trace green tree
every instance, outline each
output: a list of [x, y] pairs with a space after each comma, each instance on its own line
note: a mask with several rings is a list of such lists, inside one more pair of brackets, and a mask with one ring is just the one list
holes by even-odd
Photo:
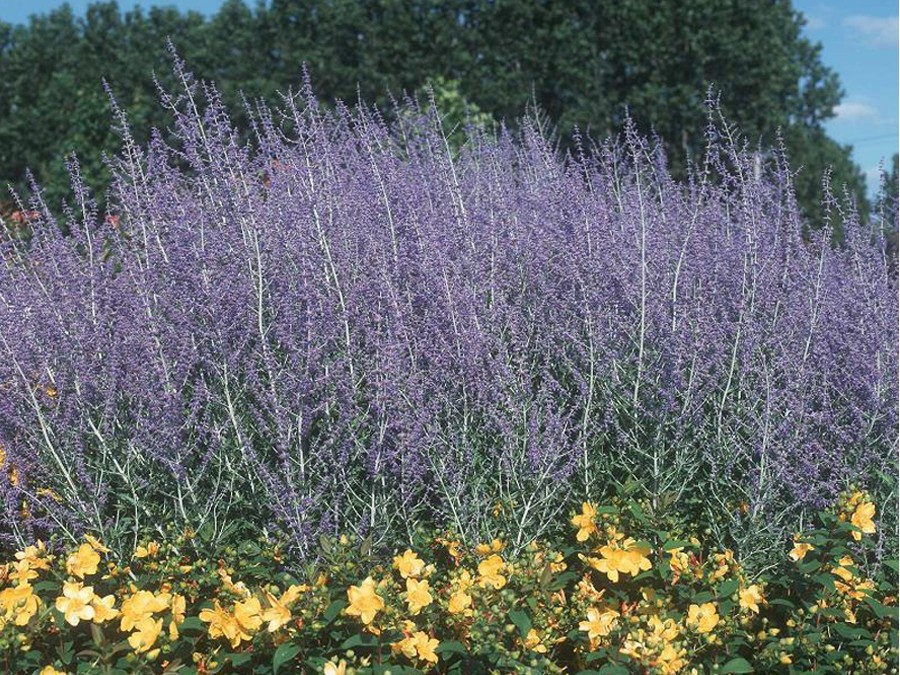
[[86, 181], [101, 194], [108, 180], [100, 151], [115, 152], [120, 141], [112, 129], [110, 103], [101, 83], [106, 79], [122, 107], [131, 114], [139, 140], [146, 140], [151, 125], [165, 128], [169, 117], [158, 105], [153, 72], [159, 73], [163, 82], [171, 85], [171, 62], [165, 49], [168, 36], [189, 59], [201, 57], [195, 37], [205, 21], [199, 13], [183, 15], [174, 10], [153, 8], [146, 16], [139, 10], [122, 15], [115, 1], [92, 4], [83, 18], [76, 19], [67, 4], [45, 15], [32, 17], [28, 25], [1, 29], [0, 76], [0, 180], [13, 185], [22, 194], [29, 192], [24, 173], [29, 168], [43, 188], [49, 204], [54, 207], [69, 192], [65, 158], [76, 152]]
[[707, 91], [718, 92], [723, 111], [752, 145], [775, 146], [779, 129], [798, 174], [796, 181], [801, 206], [813, 226], [824, 222], [819, 202], [823, 174], [827, 168], [839, 195], [845, 187], [865, 216], [868, 208], [861, 172], [850, 158], [850, 149], [832, 141], [822, 128], [843, 96], [836, 74], [822, 63], [821, 47], [802, 37], [803, 17], [785, 0], [483, 0], [259, 0], [253, 9], [241, 0], [227, 0], [214, 17], [157, 8], [122, 13], [114, 1], [93, 4], [83, 19], [76, 19], [67, 7], [33, 19], [24, 27], [0, 26], [0, 180], [22, 187], [25, 168], [29, 166], [56, 199], [66, 191], [63, 155], [78, 151], [90, 183], [102, 189], [105, 176], [97, 149], [113, 150], [117, 145], [100, 79], [107, 78], [122, 107], [129, 112], [140, 141], [152, 125], [165, 129], [168, 115], [158, 107], [153, 72], [165, 87], [173, 86], [167, 36], [198, 77], [216, 81], [238, 125], [245, 126], [240, 93], [251, 99], [298, 86], [306, 63], [319, 99], [388, 103], [391, 97], [418, 91], [428, 83], [451, 83], [460, 100], [513, 127], [531, 105], [546, 114], [565, 145], [576, 127], [598, 139], [621, 131], [627, 113], [643, 132], [655, 132], [663, 141], [674, 173], [682, 176], [703, 150]]

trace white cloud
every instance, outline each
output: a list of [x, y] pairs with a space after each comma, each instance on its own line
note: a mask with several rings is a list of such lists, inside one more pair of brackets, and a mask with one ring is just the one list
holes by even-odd
[[814, 31], [824, 29], [827, 25], [826, 21], [822, 18], [818, 16], [812, 15], [805, 15], [806, 22], [805, 27], [807, 30]]
[[868, 46], [894, 48], [898, 48], [898, 32], [900, 32], [900, 24], [897, 17], [880, 17], [861, 15], [855, 15], [844, 18], [843, 25], [854, 32], [858, 38], [865, 42]]
[[842, 121], [869, 121], [876, 122], [880, 121], [880, 116], [878, 110], [873, 106], [867, 103], [858, 101], [849, 101], [838, 104], [834, 109], [836, 119]]

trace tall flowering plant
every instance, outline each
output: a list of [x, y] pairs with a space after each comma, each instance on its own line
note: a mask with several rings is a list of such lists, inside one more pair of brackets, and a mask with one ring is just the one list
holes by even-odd
[[29, 235], [0, 241], [0, 537], [22, 546], [53, 531], [74, 544], [83, 531], [98, 532], [117, 551], [133, 546], [137, 534], [169, 521], [194, 529], [210, 547], [244, 530], [288, 537], [297, 561], [313, 557], [320, 535], [349, 531], [383, 544], [407, 542], [418, 523], [451, 528], [471, 543], [505, 530], [515, 551], [555, 527], [573, 491], [586, 499], [607, 487], [634, 488], [655, 514], [686, 503], [707, 520], [713, 536], [762, 568], [788, 533], [855, 479], [883, 500], [896, 488], [898, 290], [883, 240], [835, 199], [824, 206], [847, 235], [843, 248], [830, 247], [828, 232], [808, 232], [798, 214], [785, 158], [760, 161], [711, 110], [708, 151], [685, 183], [670, 177], [661, 150], [633, 131], [563, 157], [535, 125], [516, 136], [472, 130], [462, 147], [450, 147], [437, 110], [412, 107], [389, 122], [368, 108], [322, 107], [307, 86], [274, 109], [261, 105], [248, 111], [253, 127], [243, 136], [232, 126], [213, 86], [195, 81], [176, 58], [182, 91], [162, 96], [174, 124], [142, 148], [131, 139], [125, 113], [113, 106], [124, 149], [108, 163], [114, 178], [108, 214], [99, 213], [71, 159], [72, 196], [59, 220], [36, 187], [28, 212]]

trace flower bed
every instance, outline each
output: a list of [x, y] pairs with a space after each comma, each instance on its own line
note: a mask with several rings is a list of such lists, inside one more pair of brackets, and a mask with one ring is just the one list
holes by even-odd
[[194, 533], [182, 533], [165, 542], [148, 541], [137, 546], [131, 559], [119, 560], [98, 540], [90, 535], [76, 549], [55, 555], [41, 542], [17, 552], [0, 571], [0, 655], [6, 673], [196, 673], [470, 673], [489, 672], [578, 673], [886, 673], [897, 664], [897, 561], [876, 565], [873, 552], [875, 506], [864, 492], [845, 492], [834, 509], [821, 513], [819, 527], [797, 535], [768, 573], [751, 577], [730, 550], [709, 550], [695, 535], [657, 530], [636, 501], [616, 499], [603, 507], [586, 501], [571, 518], [572, 537], [555, 545], [533, 541], [514, 554], [501, 538], [469, 549], [451, 535], [417, 536], [411, 547], [389, 555], [345, 538], [321, 540], [321, 562], [292, 575], [280, 547], [247, 542], [216, 560], [192, 555]]

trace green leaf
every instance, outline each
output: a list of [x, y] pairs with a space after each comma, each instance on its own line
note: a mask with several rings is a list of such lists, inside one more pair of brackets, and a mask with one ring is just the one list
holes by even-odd
[[367, 647], [372, 648], [377, 647], [378, 641], [376, 637], [367, 633], [361, 633], [352, 636], [342, 643], [339, 649], [342, 650], [351, 649], [357, 647]]
[[609, 657], [608, 650], [604, 648], [599, 648], [595, 651], [587, 654], [585, 658], [585, 663], [593, 663], [597, 661], [608, 661]]
[[565, 571], [555, 578], [548, 589], [553, 591], [557, 591], [567, 586], [572, 581], [576, 579], [577, 575], [571, 571]]
[[215, 534], [215, 527], [209, 522], [207, 522], [202, 525], [197, 533], [202, 542], [207, 543], [211, 542]]
[[326, 623], [327, 624], [333, 621], [348, 604], [342, 600], [337, 600], [332, 602], [323, 614], [323, 618]]
[[713, 600], [715, 596], [710, 591], [706, 591], [697, 594], [693, 597], [692, 602], [696, 604], [703, 604], [709, 602]]
[[626, 667], [619, 665], [611, 664], [607, 664], [599, 669], [600, 675], [629, 675], [629, 671]]
[[250, 662], [252, 659], [252, 655], [247, 653], [229, 653], [224, 655], [230, 662], [232, 666], [239, 667], [245, 664]]
[[286, 663], [294, 659], [300, 651], [300, 647], [298, 645], [291, 643], [283, 643], [275, 650], [272, 661], [273, 673], [277, 675], [280, 667]]
[[670, 551], [674, 549], [681, 548], [693, 548], [693, 544], [691, 542], [679, 540], [671, 540], [666, 542], [663, 546], [663, 551]]
[[50, 592], [56, 593], [59, 589], [59, 584], [54, 581], [48, 581], [40, 581], [36, 583], [32, 586], [35, 593], [39, 595], [43, 593]]
[[870, 597], [864, 597], [863, 602], [869, 606], [878, 618], [892, 617], [896, 617], [899, 609], [895, 606], [887, 606], [877, 601]]
[[443, 641], [435, 650], [435, 652], [441, 654], [460, 654], [464, 655], [468, 653], [466, 647], [461, 643], [457, 641]]
[[835, 631], [845, 638], [848, 639], [871, 638], [871, 634], [864, 628], [850, 626], [844, 623], [836, 623], [833, 627]]
[[722, 666], [719, 672], [724, 674], [731, 673], [750, 673], [754, 672], [754, 668], [752, 666], [746, 659], [739, 657], [732, 659]]
[[521, 637], [524, 639], [532, 627], [532, 622], [529, 615], [523, 611], [518, 609], [514, 609], [509, 612], [509, 617], [512, 622], [519, 629]]
[[57, 648], [57, 654], [63, 663], [68, 666], [72, 661], [74, 654], [74, 641], [68, 640], [63, 643], [62, 645]]
[[207, 629], [205, 624], [197, 617], [193, 616], [190, 616], [185, 618], [183, 622], [178, 626], [180, 634], [199, 633], [205, 633]]
[[539, 585], [545, 589], [550, 584], [553, 579], [553, 571], [551, 565], [548, 563], [543, 569], [539, 581]]
[[102, 647], [104, 643], [104, 637], [102, 631], [98, 625], [94, 623], [90, 624], [92, 639], [93, 643], [98, 647]]
[[733, 578], [726, 580], [721, 584], [720, 584], [717, 590], [719, 597], [727, 597], [732, 595], [739, 587], [739, 581]]

